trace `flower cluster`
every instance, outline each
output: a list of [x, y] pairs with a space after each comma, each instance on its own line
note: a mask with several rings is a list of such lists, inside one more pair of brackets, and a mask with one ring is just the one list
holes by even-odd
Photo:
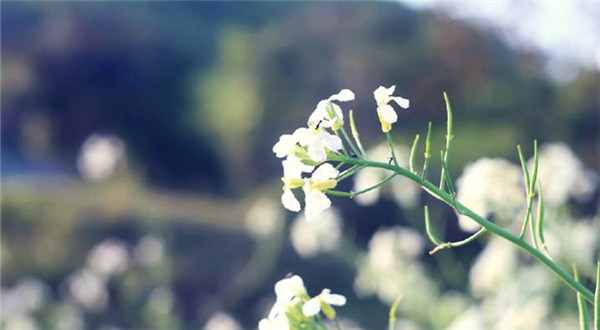
[[346, 302], [346, 298], [338, 294], [332, 294], [329, 289], [323, 289], [320, 294], [311, 298], [308, 294], [301, 277], [297, 275], [292, 276], [281, 280], [276, 283], [274, 288], [277, 298], [267, 317], [261, 320], [258, 325], [259, 330], [284, 330], [286, 329], [315, 328], [318, 321], [316, 316], [322, 311], [328, 319], [335, 319], [335, 311], [332, 306], [343, 306]]
[[[330, 164], [320, 164], [327, 160], [327, 152], [339, 152], [343, 147], [342, 140], [330, 131], [336, 132], [344, 122], [344, 117], [341, 108], [335, 102], [344, 102], [354, 100], [354, 93], [346, 88], [324, 100], [320, 101], [308, 120], [307, 127], [298, 128], [291, 134], [284, 134], [274, 146], [273, 151], [278, 158], [286, 158], [282, 162], [284, 174], [282, 180], [284, 184], [282, 199], [282, 203], [288, 210], [296, 212], [300, 211], [301, 207], [292, 190], [301, 187], [305, 195], [305, 211], [307, 220], [311, 221], [319, 218], [323, 211], [331, 206], [331, 202], [322, 191], [336, 187], [337, 183], [335, 179], [339, 172]], [[311, 178], [303, 178], [301, 173], [312, 173]]]
[[[336, 177], [341, 173], [330, 164], [325, 163], [330, 153], [338, 153], [344, 149], [344, 143], [337, 133], [341, 129], [343, 133], [344, 117], [341, 107], [335, 102], [345, 102], [354, 100], [355, 96], [351, 90], [343, 89], [338, 93], [320, 101], [308, 119], [307, 126], [296, 129], [292, 134], [286, 134], [282, 135], [272, 149], [278, 158], [285, 158], [282, 162], [284, 174], [282, 180], [284, 185], [281, 201], [285, 208], [294, 212], [298, 212], [302, 209], [300, 203], [293, 192], [293, 190], [301, 187], [305, 195], [305, 211], [307, 220], [311, 221], [320, 217], [323, 211], [331, 206], [331, 202], [324, 192], [329, 189], [335, 188], [337, 184]], [[387, 132], [391, 129], [391, 125], [397, 121], [397, 114], [389, 103], [393, 101], [403, 108], [408, 108], [409, 100], [394, 95], [395, 85], [388, 88], [381, 86], [374, 91], [374, 97], [377, 103], [377, 113], [381, 123], [382, 131]], [[302, 173], [311, 173], [311, 177], [304, 177]]]

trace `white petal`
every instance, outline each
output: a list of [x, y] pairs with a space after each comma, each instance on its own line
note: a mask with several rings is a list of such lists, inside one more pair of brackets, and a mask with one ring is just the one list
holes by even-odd
[[308, 123], [309, 126], [314, 126], [324, 119], [328, 118], [327, 113], [327, 107], [330, 101], [326, 100], [320, 100], [315, 109], [311, 115], [309, 116]]
[[322, 143], [313, 143], [308, 146], [308, 154], [311, 159], [312, 160], [316, 162], [322, 162], [326, 160], [326, 153], [324, 147]]
[[314, 168], [314, 166], [310, 166], [303, 163], [296, 157], [291, 155], [287, 155], [289, 156], [282, 162], [284, 174], [284, 178], [289, 179], [301, 179], [301, 173], [306, 172], [311, 172]]
[[305, 195], [305, 214], [307, 221], [311, 222], [320, 219], [322, 215], [324, 210], [328, 209], [331, 205], [331, 201], [329, 199], [326, 194], [316, 189], [306, 189], [306, 184], [304, 189]]
[[[277, 282], [274, 287], [277, 298], [278, 303], [287, 303], [294, 299], [298, 295], [302, 293], [306, 292], [302, 278], [297, 275], [291, 276], [293, 277], [283, 279]], [[277, 312], [280, 314], [284, 314], [284, 310], [283, 308]]]
[[331, 101], [339, 101], [343, 102], [350, 101], [355, 99], [355, 95], [354, 94], [351, 90], [347, 89], [343, 89], [338, 93], [333, 95], [328, 99]]
[[283, 134], [285, 135], [280, 136], [279, 141], [274, 145], [272, 150], [276, 155], [278, 158], [282, 158], [288, 155], [290, 151], [294, 146], [296, 143], [296, 139], [292, 136], [294, 135], [287, 134]]
[[311, 177], [314, 181], [321, 182], [329, 180], [335, 178], [339, 173], [339, 171], [332, 165], [328, 163], [327, 163], [320, 165], [313, 173]]
[[395, 89], [395, 85], [394, 85], [389, 88], [386, 88], [382, 86], [380, 86], [373, 92], [376, 101], [379, 106], [383, 105], [388, 103], [390, 99], [390, 95], [392, 95]]
[[268, 319], [265, 318], [265, 319], [260, 320], [259, 324], [258, 322], [258, 329], [261, 330], [269, 330], [271, 329], [271, 325]]
[[377, 108], [378, 113], [380, 114], [384, 121], [390, 124], [396, 123], [397, 119], [397, 115], [395, 111], [392, 107], [388, 105], [384, 105]]
[[312, 136], [310, 129], [303, 127], [302, 127], [295, 130], [292, 135], [296, 142], [297, 141], [300, 145], [304, 146], [307, 146]]
[[336, 119], [336, 120], [340, 120], [343, 124], [343, 120], [344, 118], [343, 113], [341, 109], [337, 104], [333, 103], [332, 102], [332, 107], [337, 118]]
[[345, 305], [346, 303], [346, 299], [343, 295], [335, 294], [325, 294], [327, 295], [322, 295], [322, 300], [330, 305], [341, 306]]
[[392, 99], [401, 107], [405, 109], [409, 108], [410, 103], [409, 100], [401, 97], [393, 97]]
[[323, 142], [325, 146], [326, 147], [330, 150], [336, 152], [334, 151], [338, 151], [342, 149], [342, 141], [338, 136], [324, 132], [323, 133]]
[[281, 199], [283, 206], [287, 209], [294, 212], [298, 212], [301, 209], [299, 201], [297, 200], [295, 196], [290, 189], [284, 189]]
[[303, 306], [302, 310], [304, 315], [308, 317], [314, 316], [315, 315], [319, 313], [321, 308], [321, 303], [320, 299], [317, 298], [319, 297], [315, 297], [306, 302]]

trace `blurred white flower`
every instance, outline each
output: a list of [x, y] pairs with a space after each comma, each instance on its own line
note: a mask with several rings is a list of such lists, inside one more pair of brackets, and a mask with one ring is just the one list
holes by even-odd
[[83, 269], [68, 277], [67, 282], [69, 293], [73, 300], [80, 304], [89, 311], [96, 312], [104, 311], [108, 302], [108, 292], [102, 279], [94, 273], [86, 269]]
[[[343, 295], [337, 294], [332, 294], [330, 289], [323, 289], [321, 293], [307, 301], [303, 306], [302, 310], [304, 315], [310, 317], [318, 314], [321, 310], [323, 304], [327, 305], [342, 306], [346, 304], [346, 299]], [[326, 315], [328, 313], [325, 311]]]
[[[525, 207], [525, 191], [521, 168], [503, 159], [497, 158], [493, 159], [483, 158], [466, 166], [462, 174], [457, 181], [457, 200], [475, 212], [484, 217], [495, 215], [501, 220], [511, 221], [520, 214]], [[466, 216], [459, 215], [459, 225], [465, 231], [472, 232], [479, 229], [480, 225]]]
[[89, 269], [95, 273], [105, 278], [109, 277], [112, 275], [119, 274], [125, 271], [128, 265], [128, 254], [126, 245], [122, 242], [114, 239], [108, 239], [93, 247], [88, 255], [87, 262]]
[[358, 266], [359, 271], [354, 283], [355, 292], [361, 296], [375, 295], [386, 304], [391, 305], [399, 295], [403, 295], [402, 307], [406, 315], [411, 315], [411, 319], [425, 319], [429, 317], [428, 312], [437, 299], [437, 287], [427, 275], [423, 266], [415, 258], [422, 253], [424, 246], [424, 241], [418, 233], [411, 229], [399, 227], [393, 228], [381, 229], [376, 232], [371, 239], [367, 255], [359, 259]]
[[[559, 219], [550, 218], [545, 221], [544, 232], [546, 244], [551, 255], [556, 259], [574, 262], [578, 265], [582, 264], [584, 265], [592, 262], [599, 242], [600, 232], [600, 228], [598, 225], [599, 218], [591, 219], [571, 219], [570, 217], [562, 215]], [[556, 216], [555, 211], [547, 210], [546, 217]]]
[[381, 123], [381, 127], [383, 132], [387, 132], [391, 130], [392, 124], [397, 121], [397, 115], [394, 109], [388, 103], [392, 101], [396, 102], [399, 106], [405, 109], [409, 108], [409, 100], [398, 96], [392, 96], [395, 90], [395, 86], [394, 85], [388, 88], [380, 86], [374, 91], [374, 97], [377, 103], [377, 111], [379, 119]]
[[161, 261], [164, 256], [164, 247], [163, 242], [159, 239], [155, 237], [151, 236], [144, 236], [137, 244], [134, 249], [134, 255], [137, 261], [146, 266], [152, 266], [156, 264]]
[[308, 223], [303, 213], [296, 218], [290, 227], [292, 245], [298, 254], [303, 258], [312, 258], [320, 252], [332, 252], [338, 245], [342, 235], [342, 221], [337, 211], [333, 209], [328, 209], [323, 212], [319, 221]]
[[19, 315], [15, 316], [3, 319], [3, 329], [10, 330], [35, 330], [39, 329], [36, 323], [32, 318], [25, 315]]
[[517, 266], [518, 259], [517, 250], [512, 246], [506, 242], [492, 237], [484, 249], [477, 257], [469, 273], [469, 279], [471, 290], [474, 295], [481, 297], [492, 294], [501, 290], [513, 280]]
[[249, 234], [255, 238], [262, 238], [267, 237], [272, 234], [277, 230], [283, 226], [283, 215], [279, 205], [272, 200], [267, 198], [260, 198], [253, 203], [248, 211], [247, 211], [244, 223], [245, 227]]
[[160, 286], [153, 289], [150, 293], [147, 303], [148, 308], [157, 314], [164, 315], [168, 314], [172, 311], [174, 300], [173, 293], [169, 288]]
[[2, 318], [21, 315], [27, 315], [41, 308], [43, 304], [45, 304], [48, 298], [49, 288], [46, 284], [35, 278], [23, 278], [18, 281], [13, 288], [2, 288], [0, 298], [1, 314]]
[[240, 324], [230, 315], [222, 312], [219, 312], [212, 315], [205, 325], [203, 329], [206, 330], [225, 330], [223, 329], [232, 330], [241, 330], [242, 328]]
[[79, 153], [77, 164], [82, 177], [87, 180], [99, 180], [107, 178], [114, 173], [120, 163], [124, 161], [125, 157], [125, 145], [121, 139], [112, 135], [107, 135], [93, 134], [83, 144]]
[[[420, 187], [415, 183], [409, 179], [402, 176], [397, 176], [388, 183], [391, 188], [391, 192], [397, 203], [404, 207], [411, 208], [418, 204], [420, 192]], [[392, 174], [391, 172], [376, 168], [368, 167], [357, 173], [354, 177], [354, 186], [353, 191], [358, 191], [366, 189], [378, 183], [383, 180], [388, 176]], [[383, 162], [387, 162], [391, 154], [387, 143], [382, 143], [368, 150], [367, 154], [371, 160]], [[385, 187], [375, 189], [355, 197], [356, 201], [361, 205], [365, 206], [374, 204], [379, 198], [381, 189]], [[395, 145], [394, 148], [397, 158], [399, 166], [407, 167], [409, 158], [409, 150], [403, 146]]]
[[80, 308], [72, 303], [66, 302], [62, 302], [52, 307], [54, 307], [50, 316], [50, 324], [52, 325], [52, 329], [61, 330], [77, 330], [84, 329], [85, 324], [84, 322], [83, 313]]
[[472, 330], [481, 329], [485, 329], [485, 326], [483, 317], [478, 309], [473, 307], [464, 312], [456, 318], [453, 321], [447, 328], [447, 330], [459, 330], [468, 329]]
[[[567, 145], [561, 142], [542, 145], [539, 152], [539, 159], [538, 180], [541, 182], [545, 204], [549, 206], [557, 206], [565, 203], [569, 197], [573, 197], [577, 199], [582, 200], [589, 198], [598, 184], [598, 179], [597, 175], [590, 171], [585, 169], [581, 161]], [[533, 159], [531, 159], [528, 166], [531, 170], [533, 167]]]

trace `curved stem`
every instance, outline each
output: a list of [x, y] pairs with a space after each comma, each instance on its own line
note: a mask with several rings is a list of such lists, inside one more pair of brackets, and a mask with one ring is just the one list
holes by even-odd
[[594, 294], [589, 290], [578, 282], [564, 270], [553, 261], [540, 251], [522, 239], [516, 236], [499, 226], [485, 219], [457, 201], [455, 203], [451, 195], [436, 186], [430, 182], [404, 168], [384, 163], [361, 159], [349, 158], [339, 155], [332, 155], [331, 160], [336, 161], [344, 161], [348, 163], [386, 169], [408, 178], [422, 186], [427, 191], [450, 206], [455, 207], [458, 212], [470, 218], [478, 223], [488, 231], [501, 237], [509, 241], [529, 253], [539, 261], [550, 269], [559, 278], [575, 291], [581, 293], [585, 299], [593, 303], [594, 301]]

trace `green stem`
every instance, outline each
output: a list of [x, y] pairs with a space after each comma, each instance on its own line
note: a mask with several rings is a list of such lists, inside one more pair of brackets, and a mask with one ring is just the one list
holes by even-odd
[[[453, 120], [452, 109], [446, 92], [443, 93], [446, 105], [447, 115], [447, 127], [446, 142], [443, 163], [447, 165], [449, 160], [450, 148], [451, 142], [454, 136], [453, 133]], [[445, 175], [446, 170], [443, 167], [441, 171], [441, 176], [440, 180], [439, 189], [442, 190], [444, 189]]]
[[348, 144], [356, 156], [360, 158], [364, 158], [365, 157], [361, 152], [361, 151], [357, 149], [344, 127], [343, 126], [338, 130], [340, 130], [343, 136], [346, 140]]
[[482, 227], [479, 231], [463, 240], [454, 242], [446, 242], [436, 246], [436, 247], [429, 252], [430, 255], [432, 255], [439, 251], [443, 249], [450, 248], [459, 247], [467, 244], [475, 240], [485, 233], [486, 229]]
[[409, 169], [412, 171], [410, 172], [416, 173], [416, 171], [414, 165], [414, 160], [417, 146], [419, 139], [419, 134], [417, 134], [414, 139], [413, 144], [411, 148], [409, 159]]
[[457, 201], [454, 202], [452, 197], [446, 192], [440, 189], [432, 183], [423, 179], [417, 175], [404, 168], [384, 163], [361, 159], [347, 158], [341, 155], [332, 155], [331, 160], [336, 161], [345, 161], [352, 164], [362, 165], [389, 170], [407, 178], [419, 184], [427, 191], [450, 206], [456, 207], [458, 212], [470, 218], [479, 224], [488, 231], [503, 238], [516, 245], [530, 254], [547, 267], [573, 290], [582, 294], [587, 301], [594, 302], [594, 294], [578, 282], [564, 270], [553, 261], [540, 251], [525, 241], [499, 226], [485, 219]]
[[[342, 147], [342, 152], [345, 156], [349, 156], [349, 155], [345, 146], [344, 143], [341, 143]], [[337, 137], [341, 139], [340, 135], [338, 131], [336, 131], [334, 132]]]
[[339, 183], [340, 182], [349, 177], [353, 175], [357, 172], [368, 166], [365, 165], [356, 165], [344, 171], [337, 176], [335, 180]]
[[393, 145], [393, 142], [390, 133], [388, 132], [390, 131], [386, 132], [386, 136], [391, 154], [394, 164], [397, 167], [399, 167], [397, 159], [395, 153]]
[[[577, 299], [577, 302], [579, 314], [579, 320], [580, 330], [588, 330], [588, 316], [587, 305], [585, 301], [579, 292], [578, 291], [576, 295]], [[579, 282], [580, 281], [578, 272], [575, 264], [573, 262], [572, 267], [573, 273], [575, 280]]]
[[366, 152], [360, 140], [358, 131], [356, 127], [353, 114], [353, 110], [350, 110], [349, 113], [351, 132], [353, 137], [358, 147], [358, 148], [364, 157], [366, 157]]
[[348, 197], [352, 198], [378, 188], [389, 181], [394, 178], [398, 174], [392, 174], [386, 178], [378, 183], [368, 188], [355, 192], [347, 192], [332, 190], [325, 190], [326, 193], [336, 196], [344, 197]]

